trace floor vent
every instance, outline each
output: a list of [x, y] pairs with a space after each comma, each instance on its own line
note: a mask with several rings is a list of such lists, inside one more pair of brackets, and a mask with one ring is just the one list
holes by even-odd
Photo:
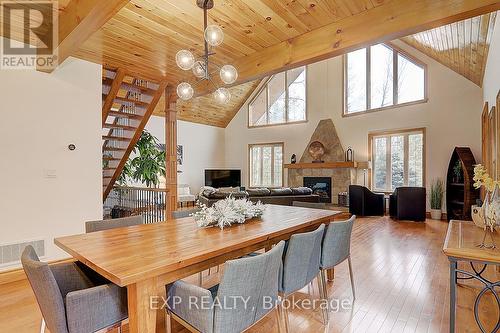
[[39, 257], [45, 256], [45, 247], [44, 240], [36, 240], [34, 241], [30, 241], [13, 244], [5, 245], [0, 246], [0, 264], [5, 264], [20, 261], [21, 255], [25, 247], [29, 245], [32, 245]]

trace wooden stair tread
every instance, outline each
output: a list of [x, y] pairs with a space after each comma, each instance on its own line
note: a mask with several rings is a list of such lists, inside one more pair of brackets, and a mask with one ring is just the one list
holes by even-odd
[[112, 110], [108, 112], [108, 116], [111, 116], [121, 118], [126, 118], [139, 120], [142, 119], [143, 116], [136, 114], [132, 114], [123, 112], [113, 111]]
[[103, 140], [120, 141], [130, 141], [131, 139], [131, 138], [115, 136], [105, 135], [103, 135], [102, 138]]
[[103, 152], [106, 151], [112, 152], [115, 151], [125, 151], [128, 149], [126, 148], [109, 147], [103, 147]]
[[[113, 101], [114, 103], [123, 104], [134, 104], [137, 106], [141, 106], [146, 107], [150, 104], [149, 103], [142, 101], [135, 100], [123, 97], [116, 96]], [[107, 95], [103, 95], [104, 97]]]
[[111, 156], [103, 156], [102, 158], [103, 160], [112, 161], [119, 161], [122, 159], [120, 158], [119, 158]]
[[104, 166], [103, 171], [108, 170], [116, 170], [116, 167], [105, 167]]
[[[121, 89], [129, 91], [136, 91], [135, 89], [139, 90], [143, 93], [148, 95], [153, 96], [156, 91], [155, 89], [144, 87], [123, 82], [120, 86], [120, 90]], [[103, 85], [110, 86], [112, 85], [113, 79], [107, 78], [103, 78]]]
[[103, 126], [103, 128], [114, 129], [121, 129], [131, 131], [135, 131], [137, 128], [133, 126], [124, 125], [120, 124], [115, 124], [105, 123]]

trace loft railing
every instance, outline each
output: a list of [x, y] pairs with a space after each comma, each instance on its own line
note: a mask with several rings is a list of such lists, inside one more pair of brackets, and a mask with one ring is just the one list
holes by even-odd
[[104, 203], [104, 212], [105, 218], [115, 218], [136, 215], [142, 215], [144, 223], [152, 223], [165, 220], [165, 211], [166, 189], [152, 188], [134, 187], [114, 186]]

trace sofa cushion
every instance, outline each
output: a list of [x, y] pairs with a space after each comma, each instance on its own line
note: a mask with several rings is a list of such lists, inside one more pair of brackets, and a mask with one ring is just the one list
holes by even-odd
[[211, 190], [207, 190], [207, 189], [203, 191], [202, 195], [207, 198], [210, 199], [222, 199], [226, 198], [230, 196], [237, 199], [241, 198], [245, 198], [248, 197], [248, 193], [246, 191], [232, 192], [226, 192], [218, 190], [213, 191]]
[[269, 196], [271, 192], [270, 191], [268, 188], [254, 188], [250, 189], [250, 188], [246, 190], [248, 193], [250, 197], [263, 196]]
[[289, 188], [270, 188], [270, 195], [273, 196], [277, 196], [292, 195], [292, 190]]
[[298, 187], [296, 188], [291, 188], [293, 196], [294, 195], [309, 195], [313, 193], [312, 189], [311, 189], [307, 187]]
[[221, 192], [228, 193], [233, 193], [240, 192], [240, 187], [222, 187], [220, 188], [217, 189]]

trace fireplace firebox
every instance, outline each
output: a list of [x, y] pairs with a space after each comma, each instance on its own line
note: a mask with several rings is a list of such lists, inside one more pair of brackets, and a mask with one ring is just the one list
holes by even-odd
[[303, 177], [303, 185], [313, 190], [313, 194], [318, 194], [320, 198], [320, 202], [327, 203], [332, 203], [332, 179], [329, 177]]

